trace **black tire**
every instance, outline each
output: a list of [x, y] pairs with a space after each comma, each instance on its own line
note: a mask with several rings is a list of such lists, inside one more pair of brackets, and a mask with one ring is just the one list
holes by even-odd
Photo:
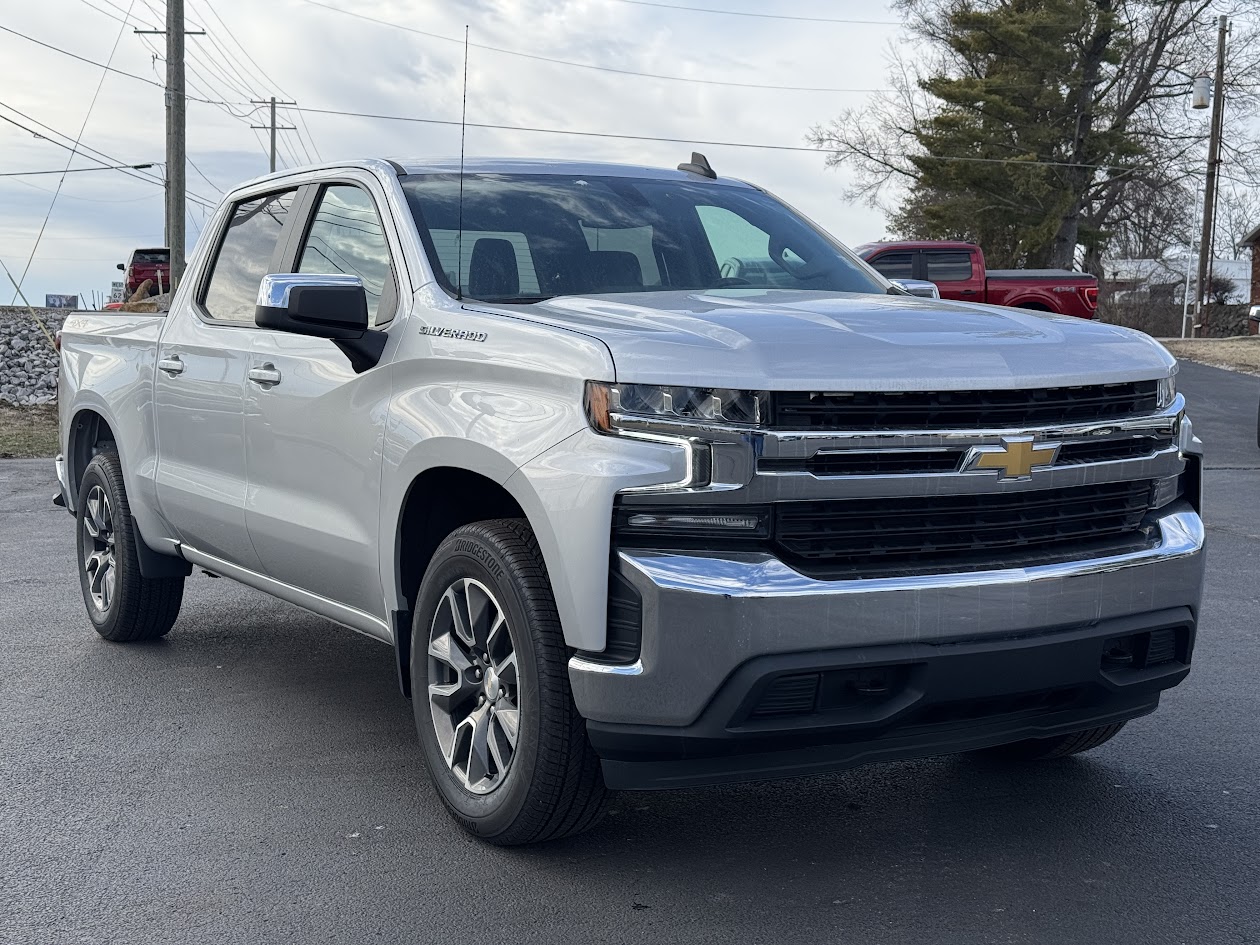
[[[571, 836], [593, 827], [605, 813], [609, 794], [603, 783], [599, 761], [587, 739], [584, 721], [574, 706], [567, 671], [569, 652], [565, 645], [547, 572], [532, 530], [523, 519], [501, 519], [474, 523], [457, 529], [441, 543], [427, 569], [419, 590], [412, 631], [411, 672], [414, 714], [425, 759], [438, 794], [454, 818], [473, 835], [497, 845], [521, 845]], [[491, 683], [491, 670], [473, 669], [469, 653], [479, 667], [497, 666], [491, 643], [461, 646], [458, 658], [467, 669], [461, 674], [449, 660], [430, 655], [431, 633], [442, 628], [457, 600], [471, 601], [470, 584], [494, 595], [479, 614], [502, 613], [512, 649], [514, 684]], [[453, 721], [476, 700], [474, 712], [490, 712], [482, 739], [502, 743], [503, 732], [495, 727], [494, 706], [511, 705], [519, 722], [509, 761], [500, 768], [494, 755], [496, 774], [478, 782], [480, 794], [469, 784], [474, 762], [470, 746], [463, 772], [441, 746], [429, 689], [431, 674], [435, 684], [461, 688], [437, 714], [456, 760], [461, 745], [475, 746], [477, 724], [462, 728]], [[488, 705], [483, 685], [499, 691], [506, 701]], [[478, 621], [467, 608], [469, 635], [482, 639], [471, 629]], [[499, 779], [493, 787], [484, 787], [491, 777]], [[443, 653], [455, 653], [449, 640]], [[458, 740], [463, 729], [467, 742]]]
[[1102, 745], [1120, 732], [1126, 723], [1121, 722], [1096, 728], [1043, 739], [1030, 739], [981, 750], [975, 754], [995, 760], [1024, 761], [1037, 761], [1061, 758], [1089, 751]]
[[[81, 587], [89, 618], [98, 634], [112, 642], [131, 642], [154, 639], [165, 635], [175, 622], [181, 606], [184, 582], [183, 576], [149, 580], [142, 575], [137, 554], [138, 533], [129, 508], [119, 459], [115, 450], [109, 449], [96, 454], [85, 471], [80, 486], [76, 509], [77, 558]], [[109, 520], [108, 539], [93, 539], [91, 529], [102, 532], [96, 518], [103, 515]], [[100, 554], [107, 551], [109, 568], [102, 568]], [[90, 565], [94, 554], [98, 554], [95, 566]], [[101, 496], [106, 501], [102, 513]]]

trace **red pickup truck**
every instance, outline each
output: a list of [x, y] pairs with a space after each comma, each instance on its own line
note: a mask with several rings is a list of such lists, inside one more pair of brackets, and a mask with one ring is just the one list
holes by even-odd
[[958, 241], [900, 241], [867, 243], [857, 247], [855, 252], [887, 278], [928, 280], [936, 284], [942, 298], [1053, 312], [1085, 318], [1094, 318], [1098, 297], [1098, 281], [1093, 275], [1065, 270], [986, 270], [983, 252], [976, 244]]

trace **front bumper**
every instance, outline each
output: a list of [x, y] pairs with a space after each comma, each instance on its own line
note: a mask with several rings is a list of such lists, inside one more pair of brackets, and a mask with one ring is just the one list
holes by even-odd
[[[1119, 620], [1179, 622], [1191, 643], [1202, 587], [1204, 529], [1200, 517], [1188, 504], [1178, 504], [1158, 521], [1162, 540], [1156, 548], [1106, 558], [1037, 567], [971, 573], [829, 581], [806, 578], [767, 554], [709, 556], [619, 552], [617, 568], [642, 597], [642, 644], [637, 663], [611, 666], [576, 657], [570, 661], [570, 677], [577, 708], [584, 715], [610, 781], [629, 786], [638, 779], [615, 775], [612, 768], [644, 759], [638, 748], [627, 757], [618, 735], [650, 735], [658, 744], [646, 755], [673, 754], [693, 755], [720, 729], [739, 755], [760, 751], [757, 739], [747, 743], [736, 714], [723, 719], [726, 694], [749, 667], [767, 658], [806, 653], [805, 664], [840, 667], [874, 659], [923, 662], [913, 647], [978, 646], [1000, 653], [1021, 650], [1023, 638], [1062, 643], [1082, 634], [1100, 647]], [[984, 744], [1088, 727], [1116, 712], [1127, 718], [1155, 708], [1159, 690], [1178, 683], [1188, 669], [1166, 672], [1137, 689], [1112, 690], [1095, 679], [1080, 679], [1083, 664], [1097, 678], [1101, 649], [1081, 665], [1079, 654], [1057, 683], [1014, 663], [1000, 671], [1023, 693], [1088, 684], [1096, 697], [1055, 718], [1044, 710], [1011, 728], [992, 728], [993, 719], [967, 726]], [[940, 692], [925, 690], [887, 717], [873, 720], [860, 741], [877, 739], [948, 692], [958, 696], [955, 684]], [[774, 776], [750, 756], [746, 765], [727, 762], [698, 782]], [[932, 736], [911, 746], [913, 753], [928, 754], [962, 750], [972, 742]], [[860, 763], [883, 749], [845, 750], [828, 763], [831, 767]], [[810, 757], [825, 755], [814, 740]], [[971, 697], [979, 698], [986, 687], [976, 686]]]

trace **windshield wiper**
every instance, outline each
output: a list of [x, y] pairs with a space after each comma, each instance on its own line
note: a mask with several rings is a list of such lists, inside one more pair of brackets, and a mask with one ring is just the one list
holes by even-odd
[[488, 304], [530, 304], [548, 301], [556, 296], [544, 295], [523, 295], [498, 298], [487, 298], [475, 300]]

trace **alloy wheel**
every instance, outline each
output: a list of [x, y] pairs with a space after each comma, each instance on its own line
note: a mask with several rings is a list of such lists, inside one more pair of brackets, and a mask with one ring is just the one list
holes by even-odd
[[88, 579], [88, 589], [94, 605], [102, 614], [108, 612], [114, 599], [117, 575], [116, 552], [116, 537], [112, 515], [112, 510], [107, 494], [101, 486], [94, 485], [88, 495], [82, 523], [84, 568]]
[[441, 597], [431, 625], [428, 644], [428, 695], [436, 739], [447, 764], [462, 786], [474, 794], [489, 794], [503, 783], [515, 756], [520, 725], [519, 682], [516, 657], [505, 611], [489, 588], [472, 578], [461, 578], [450, 585]]

